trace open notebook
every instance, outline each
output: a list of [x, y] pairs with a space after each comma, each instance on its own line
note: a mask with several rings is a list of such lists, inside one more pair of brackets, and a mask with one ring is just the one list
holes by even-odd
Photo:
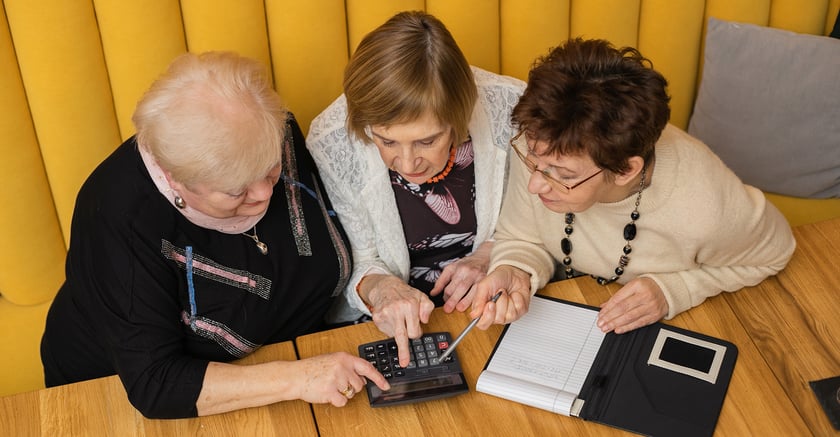
[[685, 436], [713, 434], [737, 355], [737, 348], [729, 342], [659, 323], [624, 334], [603, 333], [595, 326], [599, 309], [535, 295], [526, 315], [506, 327], [476, 384], [477, 391], [568, 416], [575, 416], [635, 432], [653, 435], [671, 434]]
[[504, 342], [497, 346], [484, 371], [479, 375], [476, 390], [567, 416], [572, 415], [572, 407], [579, 394], [605, 336], [596, 325], [598, 312], [588, 308], [572, 305], [543, 305], [543, 300], [535, 298], [526, 316], [508, 326], [502, 338]]

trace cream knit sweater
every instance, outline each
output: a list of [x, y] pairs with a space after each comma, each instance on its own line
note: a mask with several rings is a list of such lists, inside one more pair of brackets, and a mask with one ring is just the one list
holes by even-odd
[[[767, 201], [760, 190], [743, 184], [703, 143], [670, 124], [663, 132], [656, 146], [656, 162], [650, 186], [644, 190], [639, 208], [640, 218], [636, 221], [637, 235], [632, 244], [631, 260], [618, 282], [623, 283], [640, 276], [652, 278], [663, 290], [669, 306], [668, 319], [723, 291], [734, 291], [755, 284], [783, 269], [794, 252], [795, 242], [790, 227], [779, 211]], [[541, 288], [552, 278], [558, 263], [564, 257], [560, 245], [565, 229], [564, 215], [549, 211], [538, 198], [527, 191], [529, 173], [515, 157], [511, 160], [509, 184], [496, 230], [490, 270], [502, 264], [513, 265], [531, 274], [532, 293]], [[573, 235], [572, 266], [578, 271], [611, 278], [626, 242], [621, 235], [636, 201], [634, 195], [615, 203], [597, 203], [587, 210], [576, 214]]]

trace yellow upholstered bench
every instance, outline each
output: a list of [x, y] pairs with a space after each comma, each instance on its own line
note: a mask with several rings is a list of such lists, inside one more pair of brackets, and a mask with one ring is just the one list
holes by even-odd
[[[840, 0], [466, 0], [92, 0], [3, 0], [0, 12], [0, 200], [0, 378], [0, 395], [43, 387], [38, 347], [47, 307], [65, 277], [63, 267], [76, 192], [90, 171], [112, 150], [134, 132], [129, 118], [140, 95], [175, 56], [185, 51], [234, 50], [269, 65], [277, 88], [306, 130], [311, 119], [340, 94], [342, 71], [350, 52], [365, 33], [398, 11], [424, 9], [443, 19], [472, 63], [486, 69], [524, 79], [534, 58], [570, 36], [606, 38], [619, 46], [637, 46], [670, 81], [674, 125], [687, 128], [699, 78], [705, 21], [710, 16], [820, 35], [827, 34], [840, 6]], [[771, 196], [794, 224], [840, 215], [840, 199], [808, 200]]]

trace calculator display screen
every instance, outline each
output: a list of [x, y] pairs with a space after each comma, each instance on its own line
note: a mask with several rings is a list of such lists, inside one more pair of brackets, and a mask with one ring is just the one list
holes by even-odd
[[426, 398], [437, 394], [444, 395], [452, 391], [460, 391], [464, 388], [465, 382], [460, 372], [456, 374], [446, 374], [433, 377], [429, 377], [429, 379], [415, 380], [402, 383], [392, 383], [390, 390], [384, 392], [373, 386], [370, 392], [371, 398], [371, 404], [376, 404], [382, 402], [391, 402], [399, 400], [404, 400], [408, 401], [414, 398]]

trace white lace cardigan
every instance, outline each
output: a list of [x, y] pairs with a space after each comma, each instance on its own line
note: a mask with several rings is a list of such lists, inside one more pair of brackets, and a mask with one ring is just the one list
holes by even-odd
[[[342, 95], [313, 120], [306, 141], [308, 147], [316, 163], [334, 208], [351, 242], [354, 265], [352, 275], [343, 296], [328, 316], [330, 322], [354, 320], [364, 314], [370, 314], [365, 305], [356, 292], [356, 286], [363, 276], [373, 273], [393, 274], [407, 281], [410, 268], [408, 249], [387, 169], [375, 146], [350, 137], [346, 128], [346, 98]], [[509, 140], [516, 134], [510, 120], [510, 114], [525, 87], [525, 83], [515, 78], [497, 75], [473, 66], [478, 93], [478, 99], [470, 121], [469, 129], [475, 153], [476, 203], [477, 233], [473, 249], [492, 237], [499, 213], [507, 176]]]

